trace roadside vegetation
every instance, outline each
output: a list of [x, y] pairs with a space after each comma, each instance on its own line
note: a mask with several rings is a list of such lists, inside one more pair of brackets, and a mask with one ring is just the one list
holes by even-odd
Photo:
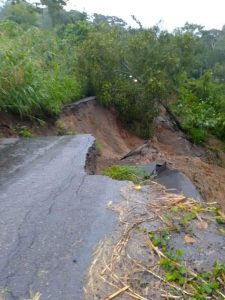
[[138, 184], [150, 178], [149, 177], [149, 176], [145, 169], [139, 166], [129, 165], [114, 165], [110, 167], [109, 167], [103, 171], [103, 175], [111, 177], [112, 179], [119, 180], [124, 180], [131, 181], [137, 184]]
[[1, 6], [0, 14], [0, 111], [10, 112], [32, 120], [43, 120], [56, 117], [64, 104], [78, 99], [85, 96], [96, 95], [98, 100], [104, 105], [114, 107], [126, 126], [132, 131], [141, 137], [148, 138], [152, 133], [152, 122], [159, 110], [161, 104], [168, 106], [178, 117], [182, 127], [195, 143], [201, 143], [207, 138], [208, 134], [212, 134], [223, 140], [225, 139], [225, 90], [224, 86], [225, 74], [225, 26], [220, 30], [205, 30], [202, 26], [194, 24], [186, 24], [170, 33], [160, 28], [160, 24], [151, 28], [144, 28], [138, 20], [133, 16], [137, 24], [137, 28], [131, 28], [122, 20], [113, 16], [105, 16], [97, 14], [90, 16], [83, 12], [73, 11], [66, 11], [64, 7], [66, 3], [62, 0], [42, 0], [39, 4], [33, 5], [25, 1], [16, 1], [8, 0]]

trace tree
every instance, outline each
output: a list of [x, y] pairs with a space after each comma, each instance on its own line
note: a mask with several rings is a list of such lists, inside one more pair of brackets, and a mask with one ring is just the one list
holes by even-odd
[[92, 21], [94, 25], [98, 25], [103, 24], [110, 26], [116, 26], [124, 28], [127, 26], [127, 23], [122, 19], [115, 16], [107, 16], [95, 13], [94, 15], [93, 13], [93, 19]]
[[3, 19], [7, 19], [15, 22], [19, 24], [24, 24], [28, 26], [37, 25], [38, 15], [37, 11], [34, 6], [25, 1], [17, 2], [15, 2], [7, 1], [4, 6], [0, 12], [0, 18]]
[[63, 8], [66, 4], [67, 0], [41, 0], [41, 4], [46, 7], [47, 7], [48, 13], [51, 19], [52, 24], [53, 28], [58, 22], [58, 20], [63, 10]]

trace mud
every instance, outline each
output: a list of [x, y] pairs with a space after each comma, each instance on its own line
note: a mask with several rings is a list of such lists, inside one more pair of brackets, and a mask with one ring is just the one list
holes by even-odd
[[143, 143], [143, 141], [137, 137], [131, 134], [126, 130], [114, 111], [106, 108], [97, 103], [95, 100], [82, 102], [78, 105], [72, 106], [66, 109], [61, 115], [58, 120], [58, 121], [66, 130], [70, 131], [74, 131], [77, 133], [88, 133], [93, 135], [99, 145], [102, 156], [106, 159], [119, 159], [126, 153], [127, 153], [137, 145]]
[[[135, 153], [124, 160], [124, 163], [147, 164], [154, 161], [162, 163], [162, 162], [166, 162], [169, 168], [182, 172], [194, 184], [204, 200], [208, 202], [217, 202], [224, 212], [225, 210], [225, 168], [219, 166], [217, 160], [214, 161], [211, 155], [209, 155], [207, 147], [194, 145], [189, 141], [187, 139], [183, 133], [175, 128], [169, 117], [163, 111], [160, 116], [155, 121], [155, 133], [153, 138], [142, 148], [141, 152]], [[224, 164], [221, 161], [220, 159], [220, 164]]]

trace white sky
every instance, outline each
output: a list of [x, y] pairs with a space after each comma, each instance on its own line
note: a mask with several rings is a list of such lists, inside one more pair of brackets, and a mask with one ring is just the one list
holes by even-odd
[[187, 20], [190, 23], [196, 23], [204, 26], [208, 29], [216, 28], [220, 30], [225, 23], [225, 0], [150, 0], [115, 0], [111, 1], [103, 0], [68, 0], [68, 9], [74, 9], [87, 12], [89, 15], [95, 12], [106, 15], [114, 15], [122, 18], [130, 25], [134, 24], [131, 19], [130, 15], [135, 15], [145, 27], [149, 27], [155, 25], [161, 20], [163, 21], [162, 26], [165, 29], [172, 30], [177, 27], [183, 26]]

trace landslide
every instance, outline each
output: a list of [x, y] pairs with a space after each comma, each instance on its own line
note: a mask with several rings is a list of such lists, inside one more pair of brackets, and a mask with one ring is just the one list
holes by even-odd
[[218, 147], [218, 142], [213, 139], [209, 140], [209, 145], [197, 146], [192, 144], [182, 132], [178, 128], [166, 111], [162, 109], [160, 115], [155, 121], [155, 133], [153, 138], [148, 141], [144, 141], [128, 132], [118, 118], [114, 110], [103, 107], [91, 98], [90, 101], [80, 101], [80, 103], [65, 107], [55, 124], [47, 123], [43, 126], [35, 126], [26, 121], [22, 121], [12, 116], [2, 114], [0, 117], [0, 137], [9, 137], [16, 136], [16, 132], [13, 129], [15, 124], [28, 127], [33, 136], [62, 134], [71, 133], [90, 133], [96, 138], [98, 151], [97, 164], [97, 173], [101, 173], [102, 169], [113, 164], [122, 164], [127, 163], [138, 164], [148, 163], [153, 161], [166, 162], [169, 167], [183, 172], [196, 186], [205, 200], [209, 202], [217, 202], [225, 212], [225, 155], [223, 151], [211, 151], [210, 149]]
[[[149, 141], [144, 141], [134, 136], [125, 129], [114, 111], [103, 107], [94, 100], [82, 103], [68, 108], [61, 115], [58, 121], [66, 130], [71, 131], [75, 130], [78, 133], [90, 133], [96, 138], [97, 142], [100, 146], [101, 154], [97, 159], [97, 173], [101, 173], [102, 169], [113, 164], [127, 163], [138, 164], [148, 163], [153, 161], [166, 162], [169, 167], [173, 169], [177, 169], [184, 173], [195, 185], [205, 200], [209, 202], [216, 202], [225, 210], [225, 168], [223, 167], [225, 160], [222, 152], [220, 157], [211, 151], [205, 146], [197, 146], [192, 144], [178, 128], [166, 111], [162, 108], [160, 115], [155, 121], [155, 133], [153, 138]], [[127, 157], [121, 160], [125, 156]]]
[[75, 104], [64, 109], [57, 122], [58, 126], [61, 126], [66, 132], [87, 133], [92, 134], [96, 138], [97, 150], [98, 154], [97, 161], [97, 173], [101, 172], [102, 169], [110, 165], [119, 161], [122, 156], [138, 145], [143, 144], [143, 140], [133, 135], [126, 130], [121, 122], [118, 118], [115, 111], [102, 106], [94, 100], [88, 101], [81, 101], [77, 106], [76, 102]]

